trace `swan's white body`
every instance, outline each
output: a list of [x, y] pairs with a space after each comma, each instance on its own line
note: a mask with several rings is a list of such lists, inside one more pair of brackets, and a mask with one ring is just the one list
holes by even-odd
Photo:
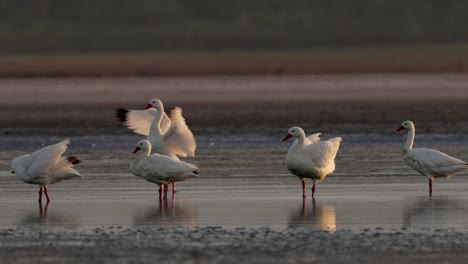
[[67, 150], [70, 140], [68, 139], [58, 143], [42, 148], [34, 152], [34, 153], [21, 156], [14, 159], [11, 164], [12, 172], [14, 172], [19, 179], [27, 183], [41, 185], [39, 201], [41, 200], [42, 186], [49, 202], [47, 191], [47, 185], [55, 183], [64, 180], [80, 177], [83, 177], [73, 167], [80, 162], [76, 157], [71, 156], [66, 158], [61, 155]]
[[[130, 167], [130, 172], [137, 176], [142, 178], [148, 181], [160, 185], [160, 195], [162, 185], [165, 185], [176, 182], [184, 181], [191, 178], [198, 177], [199, 172], [198, 167], [192, 164], [173, 159], [164, 155], [155, 153], [150, 155], [151, 151], [151, 144], [147, 139], [139, 141], [135, 150], [136, 156], [132, 161]], [[167, 187], [165, 196], [167, 198]]]
[[152, 99], [147, 107], [152, 107], [145, 110], [133, 110], [117, 109], [117, 115], [122, 122], [130, 129], [136, 133], [146, 136], [152, 145], [152, 149], [153, 153], [158, 153], [172, 158], [177, 160], [181, 157], [194, 156], [195, 154], [196, 144], [194, 136], [186, 124], [185, 120], [182, 115], [182, 109], [178, 107], [171, 110], [168, 117], [164, 111], [164, 107], [161, 101], [157, 99]]
[[407, 140], [403, 149], [403, 159], [406, 164], [421, 174], [429, 178], [429, 190], [431, 196], [432, 194], [432, 181], [434, 178], [449, 177], [468, 169], [468, 164], [463, 161], [436, 150], [425, 148], [413, 148], [413, 146], [415, 135], [415, 127], [412, 121], [404, 121], [397, 131], [404, 130], [402, 129], [408, 130]]
[[326, 141], [320, 141], [320, 133], [314, 134], [306, 138], [304, 130], [299, 127], [293, 127], [289, 129], [288, 134], [283, 140], [284, 141], [294, 136], [297, 139], [289, 149], [286, 158], [286, 164], [289, 171], [293, 174], [297, 176], [302, 180], [303, 188], [303, 195], [305, 198], [305, 178], [309, 178], [313, 180], [312, 194], [314, 197], [315, 188], [315, 184], [319, 182], [335, 170], [335, 158], [339, 148], [342, 138], [340, 137], [333, 138]]

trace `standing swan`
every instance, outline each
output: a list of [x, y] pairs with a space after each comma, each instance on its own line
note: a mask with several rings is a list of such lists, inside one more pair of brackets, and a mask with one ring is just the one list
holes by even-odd
[[[189, 156], [194, 158], [196, 147], [196, 141], [190, 129], [188, 128], [182, 115], [182, 109], [178, 107], [174, 108], [169, 112], [169, 116], [165, 113], [163, 103], [158, 99], [151, 99], [146, 107], [146, 110], [129, 110], [120, 108], [116, 110], [116, 115], [118, 119], [137, 134], [145, 135], [151, 144], [153, 153], [158, 153], [174, 159], [179, 160], [178, 156], [185, 157]], [[173, 192], [175, 192], [175, 185], [173, 182]]]
[[408, 130], [407, 140], [403, 149], [403, 159], [406, 164], [421, 174], [427, 176], [429, 179], [429, 195], [432, 196], [432, 183], [435, 178], [446, 177], [450, 177], [458, 173], [468, 169], [468, 164], [463, 161], [436, 150], [425, 148], [417, 148], [413, 149], [413, 145], [415, 136], [415, 127], [412, 121], [404, 121], [397, 130], [397, 132], [403, 130]]
[[320, 141], [320, 133], [314, 134], [306, 138], [304, 130], [299, 127], [292, 127], [288, 130], [288, 134], [283, 138], [283, 142], [293, 137], [297, 139], [289, 149], [286, 158], [287, 167], [290, 172], [300, 178], [302, 182], [303, 197], [306, 197], [305, 184], [305, 178], [309, 178], [313, 180], [312, 195], [314, 199], [315, 185], [325, 178], [329, 174], [335, 170], [335, 158], [342, 140], [341, 137], [332, 138], [327, 141]]
[[145, 109], [149, 109], [153, 108], [157, 110], [154, 118], [151, 124], [151, 128], [147, 139], [149, 140], [153, 147], [153, 152], [165, 155], [178, 160], [178, 156], [184, 157], [189, 156], [193, 157], [195, 154], [196, 144], [194, 136], [187, 126], [182, 115], [182, 109], [178, 107], [171, 110], [169, 114], [170, 122], [168, 129], [164, 129], [162, 121], [167, 119], [164, 118], [165, 115], [163, 103], [158, 99], [151, 99]]
[[16, 158], [12, 161], [11, 166], [12, 171], [21, 180], [27, 183], [40, 185], [38, 202], [42, 203], [42, 194], [43, 190], [48, 202], [50, 202], [47, 185], [61, 181], [78, 177], [82, 177], [73, 167], [81, 162], [78, 158], [74, 156], [62, 157], [62, 155], [67, 149], [71, 140], [67, 139], [63, 141], [40, 149], [31, 154], [24, 155]]
[[130, 172], [137, 176], [142, 178], [148, 181], [159, 185], [159, 197], [161, 200], [162, 188], [164, 184], [164, 199], [167, 199], [167, 194], [168, 188], [167, 184], [179, 181], [184, 181], [191, 178], [198, 177], [199, 171], [198, 167], [192, 164], [170, 158], [164, 155], [155, 153], [150, 155], [151, 151], [151, 143], [147, 140], [142, 140], [138, 142], [133, 154], [137, 153], [130, 166]]

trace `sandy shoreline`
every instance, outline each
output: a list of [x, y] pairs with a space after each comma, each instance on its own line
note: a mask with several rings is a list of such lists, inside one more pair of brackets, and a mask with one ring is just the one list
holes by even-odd
[[51, 135], [66, 134], [121, 134], [129, 132], [114, 118], [114, 108], [121, 107], [133, 109], [142, 109], [148, 99], [156, 97], [163, 100], [167, 109], [179, 105], [189, 125], [195, 132], [217, 131], [231, 131], [242, 132], [254, 130], [260, 132], [269, 129], [283, 130], [293, 125], [312, 128], [316, 131], [339, 133], [384, 133], [397, 126], [405, 119], [413, 119], [419, 131], [438, 133], [468, 133], [468, 113], [465, 108], [468, 98], [466, 91], [467, 75], [410, 75], [351, 75], [282, 76], [206, 77], [164, 78], [114, 78], [92, 79], [14, 79], [0, 80], [0, 124], [0, 134], [47, 134]]
[[379, 229], [356, 231], [341, 230], [336, 232], [314, 231], [298, 229], [275, 230], [267, 227], [257, 228], [242, 228], [226, 229], [218, 227], [190, 228], [165, 228], [149, 227], [126, 228], [112, 227], [86, 229], [26, 228], [0, 229], [1, 247], [0, 255], [3, 263], [20, 263], [32, 259], [37, 263], [55, 262], [78, 263], [88, 262], [101, 263], [140, 263], [147, 262], [170, 263], [291, 263], [348, 263], [352, 262], [371, 263], [377, 261], [381, 263], [413, 263], [418, 260], [427, 263], [439, 263], [445, 261], [462, 261], [467, 258], [468, 240], [468, 232], [458, 232], [451, 230], [389, 230]]

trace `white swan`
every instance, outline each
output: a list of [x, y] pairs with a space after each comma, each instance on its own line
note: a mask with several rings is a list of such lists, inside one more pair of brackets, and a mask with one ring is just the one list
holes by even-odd
[[151, 143], [147, 140], [140, 140], [137, 145], [133, 153], [137, 153], [135, 158], [132, 161], [130, 165], [130, 172], [137, 176], [142, 178], [148, 181], [159, 185], [159, 197], [161, 198], [163, 184], [165, 188], [164, 193], [164, 199], [167, 199], [167, 184], [186, 180], [191, 178], [198, 177], [199, 171], [198, 167], [192, 164], [173, 159], [167, 156], [155, 153], [150, 155], [151, 151]]
[[432, 183], [434, 178], [446, 177], [450, 177], [458, 173], [468, 169], [468, 164], [463, 161], [436, 150], [425, 148], [417, 148], [413, 149], [413, 145], [415, 136], [415, 127], [412, 121], [404, 121], [397, 130], [397, 132], [403, 130], [408, 130], [407, 140], [403, 149], [403, 159], [406, 164], [421, 174], [427, 176], [429, 179], [429, 195], [432, 196]]
[[42, 148], [34, 152], [34, 153], [21, 156], [14, 159], [11, 164], [12, 173], [16, 174], [19, 179], [27, 183], [40, 185], [39, 196], [38, 202], [42, 202], [42, 193], [43, 189], [48, 202], [50, 202], [47, 186], [60, 181], [78, 177], [82, 177], [73, 167], [81, 162], [78, 158], [74, 156], [62, 157], [62, 155], [67, 149], [70, 140], [68, 139], [58, 143]]
[[286, 158], [287, 169], [293, 174], [299, 177], [302, 181], [303, 197], [306, 197], [305, 184], [305, 178], [309, 178], [313, 180], [312, 197], [314, 197], [315, 189], [315, 184], [319, 182], [335, 170], [335, 158], [342, 140], [341, 137], [332, 138], [327, 141], [320, 141], [320, 133], [314, 134], [306, 138], [304, 130], [299, 127], [292, 127], [288, 130], [288, 134], [283, 138], [283, 142], [293, 137], [297, 139], [289, 149]]
[[151, 99], [146, 107], [148, 109], [153, 108], [157, 110], [156, 115], [151, 124], [150, 132], [147, 139], [151, 142], [154, 152], [168, 156], [174, 159], [178, 159], [177, 155], [183, 157], [189, 156], [193, 157], [195, 154], [196, 144], [194, 136], [187, 126], [185, 120], [182, 116], [182, 109], [178, 107], [171, 110], [169, 114], [170, 120], [170, 125], [168, 129], [164, 129], [164, 122], [168, 122], [164, 117], [164, 107], [162, 102], [158, 99]]
[[[189, 156], [194, 158], [196, 147], [196, 141], [190, 129], [188, 128], [182, 115], [182, 109], [178, 107], [171, 110], [168, 117], [164, 111], [163, 103], [158, 99], [151, 99], [146, 107], [146, 110], [129, 110], [121, 108], [116, 110], [116, 116], [130, 129], [136, 133], [146, 136], [151, 143], [153, 152], [168, 156], [174, 159], [179, 160], [178, 156], [185, 157]], [[176, 192], [175, 183], [171, 191]]]

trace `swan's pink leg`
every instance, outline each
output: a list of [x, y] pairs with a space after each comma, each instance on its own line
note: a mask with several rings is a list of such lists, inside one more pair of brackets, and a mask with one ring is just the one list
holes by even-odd
[[172, 193], [175, 193], [176, 191], [175, 183], [172, 183]]
[[430, 178], [429, 181], [429, 196], [432, 196], [432, 188], [433, 178]]
[[45, 194], [47, 199], [47, 203], [51, 202], [50, 201], [50, 199], [48, 193], [47, 185], [45, 185], [44, 188], [44, 194]]
[[[40, 186], [39, 195], [38, 202], [41, 203], [42, 203], [42, 186]], [[42, 209], [42, 204], [41, 207]]]
[[303, 197], [304, 199], [306, 196], [306, 192], [305, 188], [306, 184], [304, 179], [302, 179], [302, 183]]
[[163, 189], [162, 185], [159, 185], [159, 200], [163, 199], [162, 198], [162, 195]]
[[168, 184], [165, 184], [164, 187], [164, 200], [167, 200], [167, 195], [169, 186], [168, 188]]
[[315, 190], [315, 184], [314, 182], [312, 189], [311, 187], [312, 193], [312, 198], [314, 198]]

